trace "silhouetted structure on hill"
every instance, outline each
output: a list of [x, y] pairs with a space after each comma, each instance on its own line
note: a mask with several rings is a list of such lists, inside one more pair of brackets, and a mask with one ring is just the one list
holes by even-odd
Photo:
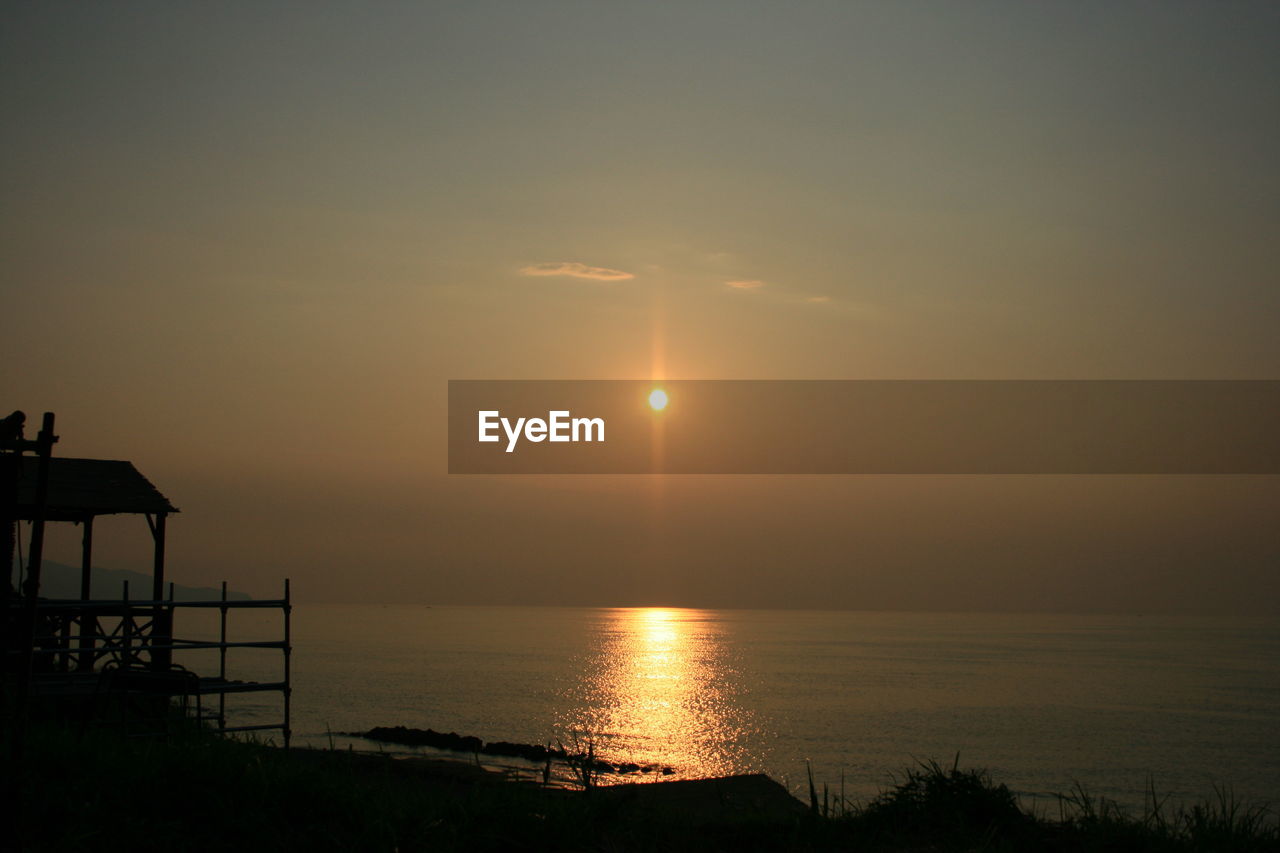
[[[217, 732], [281, 729], [286, 746], [290, 739], [290, 603], [287, 579], [283, 599], [266, 601], [228, 601], [224, 582], [220, 601], [175, 601], [172, 583], [165, 599], [166, 517], [179, 511], [128, 461], [54, 458], [53, 413], [45, 413], [39, 435], [33, 440], [24, 438], [24, 416], [19, 411], [0, 422], [0, 556], [11, 567], [2, 591], [3, 709], [6, 720], [22, 726], [30, 716], [56, 716], [121, 724], [131, 728], [166, 730], [175, 698], [200, 724], [213, 723]], [[118, 600], [91, 597], [93, 531], [97, 517], [120, 514], [143, 515], [154, 542], [150, 596], [133, 600], [126, 580]], [[83, 527], [79, 599], [52, 599], [40, 597], [45, 528], [47, 522], [71, 522]], [[244, 647], [280, 649], [284, 672], [279, 682], [246, 682], [227, 679], [227, 650]], [[227, 694], [278, 690], [283, 700], [282, 722], [250, 726], [227, 726], [226, 699]], [[278, 641], [228, 642], [227, 613], [234, 608], [279, 608], [283, 615], [283, 639]], [[212, 607], [220, 609], [220, 636], [216, 642], [174, 638], [174, 614], [179, 608]], [[174, 662], [174, 651], [215, 650], [219, 656], [218, 675], [203, 677]], [[22, 572], [20, 529], [23, 520], [31, 525], [24, 577], [14, 578], [15, 569]], [[204, 698], [218, 696], [217, 711], [205, 711]]]

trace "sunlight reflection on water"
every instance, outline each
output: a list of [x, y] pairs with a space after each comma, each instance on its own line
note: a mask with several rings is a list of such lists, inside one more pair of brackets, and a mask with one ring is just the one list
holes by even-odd
[[750, 712], [737, 700], [740, 688], [723, 627], [708, 612], [660, 607], [607, 610], [593, 648], [584, 661], [578, 681], [566, 692], [564, 708], [557, 722], [566, 744], [593, 742], [597, 754], [609, 761], [673, 767], [681, 776], [702, 776], [746, 772], [756, 769], [746, 742], [757, 727]]
[[[305, 605], [294, 610], [294, 743], [396, 752], [393, 746], [330, 734], [395, 724], [532, 744], [593, 740], [598, 758], [676, 768], [676, 778], [764, 771], [804, 796], [808, 760], [818, 782], [847, 783], [849, 794], [867, 800], [919, 757], [986, 767], [1021, 794], [1048, 797], [1080, 780], [1094, 792], [1140, 810], [1151, 778], [1172, 803], [1214, 794], [1213, 784], [1230, 784], [1239, 796], [1274, 799], [1280, 765], [1274, 733], [1280, 720], [1280, 621], [1056, 614], [929, 614], [804, 611]], [[267, 681], [280, 678], [280, 652], [237, 648], [228, 657], [231, 677]], [[281, 718], [278, 697], [245, 693], [228, 710], [235, 724], [270, 723]], [[279, 614], [250, 611], [233, 615], [232, 635], [239, 641], [279, 637]], [[183, 636], [216, 637], [217, 612], [184, 614]], [[217, 671], [217, 653], [204, 652], [183, 661], [199, 672]], [[603, 778], [602, 783], [663, 778], [650, 773]]]

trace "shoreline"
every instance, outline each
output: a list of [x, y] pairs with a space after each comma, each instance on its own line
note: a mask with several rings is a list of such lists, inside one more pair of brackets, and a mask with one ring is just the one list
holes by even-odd
[[81, 850], [89, 839], [106, 849], [173, 850], [277, 849], [282, 850], [819, 850], [855, 848], [866, 851], [1008, 849], [1073, 853], [1101, 849], [1168, 851], [1280, 851], [1280, 830], [1271, 811], [1229, 798], [1175, 811], [1156, 804], [1154, 812], [1132, 817], [1081, 790], [1065, 797], [1061, 820], [1026, 811], [1009, 789], [980, 771], [931, 763], [908, 769], [903, 782], [862, 805], [811, 783], [807, 804], [763, 774], [587, 787], [548, 786], [482, 768], [464, 760], [274, 746], [224, 739], [199, 730], [176, 731], [167, 739], [124, 739], [110, 732], [44, 724], [31, 729], [21, 744], [7, 739], [6, 798], [25, 818], [8, 829], [17, 850]]

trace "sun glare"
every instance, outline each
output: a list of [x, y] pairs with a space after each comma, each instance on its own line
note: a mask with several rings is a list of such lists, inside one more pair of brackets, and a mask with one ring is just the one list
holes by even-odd
[[666, 407], [668, 402], [668, 397], [665, 391], [660, 389], [655, 389], [650, 394], [648, 400], [649, 404], [654, 411], [661, 411]]

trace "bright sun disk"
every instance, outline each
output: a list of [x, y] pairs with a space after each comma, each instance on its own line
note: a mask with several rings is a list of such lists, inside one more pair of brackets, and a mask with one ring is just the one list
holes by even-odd
[[668, 397], [665, 391], [661, 389], [655, 389], [650, 394], [648, 400], [649, 404], [654, 411], [661, 411], [666, 407], [668, 402]]

